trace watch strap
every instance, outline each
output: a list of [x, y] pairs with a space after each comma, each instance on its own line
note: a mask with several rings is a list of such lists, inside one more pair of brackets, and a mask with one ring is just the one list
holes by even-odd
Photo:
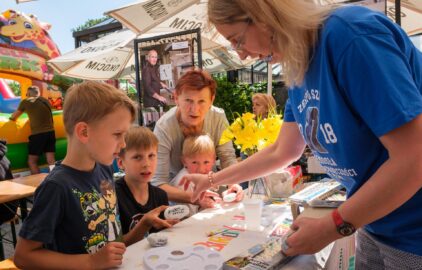
[[344, 236], [348, 236], [352, 234], [356, 231], [356, 229], [351, 223], [344, 221], [337, 209], [336, 208], [333, 212], [332, 210], [332, 217], [336, 227], [338, 233]]
[[334, 222], [336, 226], [337, 227], [338, 227], [344, 223], [344, 221], [339, 212], [338, 213], [338, 209], [334, 209], [332, 212], [332, 217]]

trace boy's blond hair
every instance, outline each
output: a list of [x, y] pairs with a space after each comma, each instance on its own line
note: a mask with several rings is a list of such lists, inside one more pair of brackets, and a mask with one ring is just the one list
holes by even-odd
[[114, 111], [119, 107], [127, 108], [131, 114], [132, 118], [132, 122], [135, 119], [137, 108], [135, 103], [122, 91], [117, 89], [111, 85], [104, 83], [92, 81], [86, 81], [82, 83], [73, 85], [67, 91], [64, 103], [63, 114], [63, 118], [65, 129], [68, 135], [72, 135], [75, 125], [80, 122], [91, 123], [99, 120], [103, 118]]
[[127, 150], [136, 149], [147, 150], [153, 147], [158, 147], [158, 140], [154, 133], [149, 129], [145, 127], [138, 126], [134, 126], [129, 129], [125, 136], [125, 139], [126, 147], [120, 151], [120, 157], [124, 156], [124, 155]]
[[215, 156], [215, 147], [213, 142], [209, 135], [205, 134], [201, 134], [199, 135], [193, 136], [189, 136], [184, 140], [182, 152], [182, 157], [190, 157], [194, 155], [208, 153], [213, 153]]

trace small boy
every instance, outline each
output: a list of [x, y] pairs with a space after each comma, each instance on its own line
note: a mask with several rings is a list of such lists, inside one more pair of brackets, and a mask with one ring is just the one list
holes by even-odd
[[[170, 182], [171, 185], [182, 189], [184, 187], [179, 185], [184, 175], [193, 173], [208, 174], [213, 168], [216, 158], [215, 146], [211, 138], [206, 134], [203, 134], [195, 136], [186, 137], [183, 143], [182, 154], [182, 162], [184, 167]], [[200, 205], [194, 204], [188, 204], [190, 211], [190, 216], [198, 212], [200, 207], [203, 208], [211, 208], [221, 202], [221, 198], [214, 195], [213, 199], [208, 199], [208, 201], [202, 201]], [[240, 186], [239, 187], [228, 190], [223, 193], [223, 195], [231, 191], [238, 190], [242, 190]], [[242, 200], [243, 193], [238, 195], [238, 200]], [[190, 186], [188, 190], [192, 191], [194, 186]]]
[[[158, 140], [151, 130], [145, 127], [138, 127], [131, 127], [125, 137], [126, 147], [121, 150], [118, 160], [119, 167], [124, 170], [125, 176], [116, 181], [116, 190], [123, 233], [128, 234], [134, 233], [133, 241], [139, 241], [145, 234], [158, 231], [160, 229], [170, 227], [178, 221], [174, 220], [164, 220], [157, 217], [165, 218], [162, 213], [168, 206], [168, 200], [167, 193], [161, 189], [150, 184], [150, 182], [155, 171], [157, 163], [157, 158]], [[143, 230], [134, 232], [134, 227], [141, 227]]]
[[98, 269], [115, 267], [121, 264], [126, 245], [122, 241], [121, 226], [117, 209], [117, 202], [112, 175], [111, 164], [125, 145], [124, 137], [135, 117], [136, 105], [122, 92], [108, 84], [87, 81], [73, 86], [67, 92], [63, 114], [64, 124], [68, 140], [67, 153], [61, 164], [54, 168], [35, 192], [33, 209], [23, 224], [19, 234], [20, 236], [16, 249], [14, 260], [17, 267], [27, 269]]

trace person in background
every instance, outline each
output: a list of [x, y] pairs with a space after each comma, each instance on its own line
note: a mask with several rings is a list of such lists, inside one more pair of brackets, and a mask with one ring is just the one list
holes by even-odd
[[27, 90], [26, 94], [27, 98], [21, 101], [16, 111], [11, 115], [10, 120], [15, 122], [25, 111], [29, 118], [31, 133], [28, 144], [28, 164], [31, 174], [36, 174], [40, 172], [38, 165], [39, 158], [44, 152], [45, 154], [48, 165], [54, 165], [55, 161], [55, 133], [52, 113], [49, 101], [40, 95], [40, 91], [38, 87], [34, 86], [30, 86]]
[[[170, 181], [170, 185], [171, 185], [180, 189], [184, 188], [180, 186], [180, 182], [183, 176], [189, 173], [192, 174], [192, 173], [207, 174], [212, 171], [216, 158], [215, 147], [213, 142], [211, 138], [206, 134], [203, 134], [195, 136], [190, 136], [185, 139], [183, 143], [182, 154], [181, 158], [184, 168], [180, 170], [178, 174]], [[188, 204], [190, 211], [190, 215], [196, 214], [199, 210], [199, 205], [193, 204]], [[206, 198], [206, 200], [212, 200], [208, 204], [221, 203], [221, 197], [215, 197], [213, 198]], [[236, 201], [240, 201], [243, 197], [243, 193], [239, 193], [239, 196], [237, 196]], [[227, 192], [227, 190], [222, 193], [223, 197]], [[189, 188], [189, 190], [192, 191], [193, 187]]]
[[[147, 127], [131, 127], [125, 137], [126, 148], [122, 149], [119, 155], [118, 162], [119, 167], [125, 172], [125, 176], [116, 181], [116, 190], [123, 233], [137, 233], [131, 238], [135, 242], [140, 240], [148, 233], [156, 232], [161, 229], [170, 227], [178, 221], [172, 220], [164, 220], [163, 212], [169, 205], [167, 194], [159, 188], [153, 186], [149, 183], [155, 171], [157, 163], [157, 153], [158, 141], [154, 134]], [[135, 227], [141, 227], [143, 231], [134, 230]]]
[[289, 88], [283, 124], [277, 142], [236, 165], [231, 166], [212, 175], [211, 180], [200, 174], [185, 176], [185, 182], [195, 182], [194, 201], [211, 185], [235, 183], [268, 174], [278, 168], [287, 166], [300, 157], [307, 143], [330, 176], [339, 181], [346, 187], [348, 199], [339, 208], [320, 218], [298, 217], [291, 226], [293, 234], [285, 241], [284, 253], [290, 255], [315, 253], [333, 241], [352, 234], [357, 230], [356, 269], [422, 269], [422, 78], [422, 54], [414, 45], [404, 31], [383, 14], [360, 6], [319, 6], [312, 1], [210, 0], [208, 4], [209, 19], [219, 32], [231, 42], [241, 58], [252, 57], [281, 63]]
[[[271, 112], [276, 113], [276, 103], [272, 95], [261, 93], [257, 93], [252, 96], [252, 103], [253, 113], [255, 114], [256, 118], [262, 119], [267, 118], [268, 114]], [[239, 184], [244, 189], [248, 188], [250, 183], [246, 181]], [[239, 156], [243, 159], [242, 160], [247, 158], [248, 156], [241, 152]]]
[[2, 180], [13, 179], [13, 175], [11, 171], [11, 164], [6, 155], [7, 153], [7, 142], [4, 140], [0, 139], [0, 180]]
[[162, 105], [167, 103], [166, 98], [160, 95], [160, 89], [164, 88], [168, 89], [168, 86], [160, 80], [160, 76], [157, 63], [158, 59], [157, 51], [153, 50], [149, 50], [147, 57], [147, 63], [142, 70], [143, 92], [143, 107], [153, 107], [157, 108]]
[[258, 117], [263, 118], [267, 118], [269, 112], [275, 112], [276, 108], [276, 103], [274, 99], [271, 95], [267, 94], [259, 93], [257, 93], [252, 96], [253, 113]]
[[[6, 141], [0, 139], [0, 181], [6, 180], [13, 179], [13, 175], [11, 171], [11, 166], [10, 162], [6, 156], [7, 150]], [[16, 201], [12, 201], [4, 203], [0, 203], [0, 225], [4, 223], [5, 222], [10, 220], [16, 216], [16, 211], [19, 204], [19, 200], [14, 200]], [[0, 251], [0, 255], [2, 254]]]
[[[207, 134], [211, 137], [216, 149], [216, 154], [219, 159], [223, 168], [227, 167], [237, 162], [232, 142], [221, 145], [219, 145], [219, 141], [223, 132], [229, 124], [223, 110], [219, 108], [212, 106], [216, 92], [216, 84], [209, 74], [200, 70], [189, 71], [178, 80], [175, 93], [175, 101], [177, 106], [169, 110], [157, 121], [154, 132], [159, 141], [158, 148], [158, 163], [156, 172], [152, 180], [152, 184], [159, 187], [167, 192], [170, 201], [181, 203], [189, 203], [192, 193], [173, 187], [169, 183], [183, 167], [181, 160], [183, 142], [186, 137], [203, 133]], [[208, 191], [204, 199], [193, 202], [203, 208], [215, 207], [212, 198], [220, 196], [214, 192]], [[228, 192], [233, 192], [242, 193], [242, 188], [238, 185], [231, 186]]]
[[[88, 81], [73, 85], [67, 92], [63, 113], [63, 119], [68, 141], [66, 156], [60, 164], [55, 166], [35, 192], [33, 208], [25, 220], [19, 233], [19, 237], [14, 257], [14, 261], [17, 267], [23, 269], [100, 269], [111, 268], [121, 265], [126, 243], [134, 242], [129, 238], [134, 234], [122, 235], [111, 164], [125, 146], [124, 137], [134, 120], [137, 109], [134, 103], [121, 91], [108, 84]], [[144, 228], [140, 226], [135, 228], [142, 232]]]

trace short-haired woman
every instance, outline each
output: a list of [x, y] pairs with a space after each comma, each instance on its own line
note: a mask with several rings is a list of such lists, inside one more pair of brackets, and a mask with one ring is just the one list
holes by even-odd
[[[183, 142], [186, 137], [203, 133], [209, 134], [216, 148], [216, 154], [221, 163], [222, 168], [227, 167], [237, 162], [235, 153], [232, 142], [221, 145], [219, 145], [219, 141], [223, 132], [228, 127], [228, 122], [223, 109], [212, 106], [216, 93], [216, 83], [208, 73], [198, 70], [194, 70], [188, 72], [179, 79], [176, 85], [175, 92], [175, 101], [177, 106], [171, 109], [162, 116], [155, 125], [154, 133], [159, 140], [158, 153], [158, 163], [156, 172], [151, 184], [158, 186], [167, 192], [170, 201], [178, 202], [189, 203], [191, 198], [192, 193], [184, 191], [170, 185], [169, 183], [183, 167], [181, 160]], [[204, 208], [214, 207], [214, 202], [213, 197], [219, 197], [215, 192], [207, 191], [206, 196], [201, 200], [194, 202]], [[242, 192], [242, 188], [238, 185], [232, 185], [231, 190], [238, 193]]]

